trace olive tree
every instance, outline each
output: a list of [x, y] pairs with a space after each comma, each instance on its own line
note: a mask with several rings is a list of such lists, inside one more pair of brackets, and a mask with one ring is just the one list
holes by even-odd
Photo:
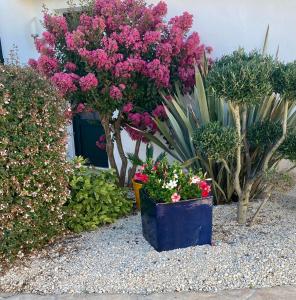
[[[194, 137], [196, 146], [207, 152], [214, 160], [223, 162], [225, 168], [232, 177], [234, 188], [239, 200], [237, 217], [239, 223], [245, 224], [247, 220], [247, 212], [252, 188], [274, 169], [281, 158], [295, 159], [296, 148], [292, 146], [295, 141], [295, 132], [293, 128], [296, 124], [295, 102], [296, 96], [296, 63], [283, 64], [276, 61], [271, 57], [260, 54], [256, 52], [247, 53], [241, 49], [223, 57], [215, 63], [209, 72], [206, 80], [206, 84], [209, 94], [214, 96], [217, 100], [222, 99], [226, 101], [231, 112], [235, 134], [230, 126], [222, 130], [209, 124], [200, 129]], [[236, 141], [235, 146], [232, 141]]]

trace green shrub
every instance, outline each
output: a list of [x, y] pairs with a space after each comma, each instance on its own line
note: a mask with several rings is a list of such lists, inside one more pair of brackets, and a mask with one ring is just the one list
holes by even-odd
[[294, 162], [295, 164], [296, 160], [296, 133], [295, 131], [293, 132], [288, 134], [288, 135], [285, 141], [281, 146], [279, 149], [279, 152], [282, 156], [282, 158], [290, 160]]
[[95, 168], [91, 168], [81, 165], [74, 173], [70, 181], [70, 185], [72, 190], [72, 197], [66, 204], [69, 211], [69, 215], [67, 223], [69, 229], [75, 232], [80, 232], [84, 230], [91, 230], [100, 225], [114, 222], [118, 218], [127, 215], [131, 210], [132, 206], [132, 202], [126, 198], [126, 191], [122, 188], [118, 187], [118, 179], [114, 171], [115, 170], [100, 170]]
[[234, 156], [237, 147], [238, 141], [236, 132], [234, 128], [226, 127], [221, 126], [219, 122], [211, 122], [197, 129], [194, 134], [193, 139], [195, 146], [204, 154], [208, 156], [208, 158], [213, 159], [217, 161], [222, 160], [227, 160]]
[[277, 123], [279, 122], [274, 123], [269, 121], [266, 121], [262, 122], [254, 123], [248, 128], [247, 137], [248, 141], [251, 148], [251, 149], [258, 148], [258, 150], [264, 150], [268, 147], [272, 146], [281, 136], [282, 132], [282, 129], [281, 124]]
[[209, 90], [215, 94], [218, 98], [222, 98], [227, 101], [231, 101], [237, 103], [255, 103], [259, 101], [264, 97], [271, 94], [273, 88], [270, 80], [275, 62], [271, 57], [261, 55], [261, 54], [255, 51], [248, 53], [241, 49], [229, 55], [224, 56], [214, 64], [207, 77], [206, 82]]
[[57, 95], [56, 90], [43, 78], [31, 69], [14, 66], [0, 66], [0, 259], [2, 263], [12, 261], [17, 257], [21, 257], [33, 249], [43, 246], [64, 230], [63, 211], [63, 206], [69, 195], [67, 173], [71, 169], [66, 162], [66, 127], [64, 115], [65, 103], [63, 99]]

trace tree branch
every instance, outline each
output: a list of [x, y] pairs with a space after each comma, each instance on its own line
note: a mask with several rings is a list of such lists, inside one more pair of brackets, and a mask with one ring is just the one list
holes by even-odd
[[125, 183], [126, 173], [128, 161], [126, 156], [124, 150], [121, 137], [121, 116], [119, 113], [118, 119], [115, 121], [114, 126], [114, 133], [117, 147], [122, 163], [120, 171], [119, 180], [119, 182], [120, 186], [124, 186]]
[[103, 127], [105, 133], [106, 139], [106, 150], [110, 164], [111, 168], [113, 168], [115, 171], [117, 176], [119, 176], [119, 174], [116, 162], [114, 156], [114, 145], [112, 139], [112, 132], [110, 128], [110, 116], [106, 115], [101, 117], [101, 123]]
[[[134, 176], [136, 171], [137, 165], [134, 165], [129, 169], [128, 174], [128, 184], [131, 185], [132, 179]], [[141, 144], [141, 140], [140, 139], [136, 141], [136, 143], [134, 153], [138, 158], [139, 154]]]
[[246, 162], [247, 169], [247, 173], [248, 179], [251, 175], [251, 160], [249, 146], [247, 139], [247, 107], [245, 103], [243, 107], [242, 118], [242, 134], [243, 142], [245, 150]]
[[240, 112], [239, 106], [238, 105], [234, 105], [230, 102], [229, 101], [229, 106], [231, 110], [234, 120], [238, 136], [239, 144], [236, 151], [236, 168], [234, 176], [234, 186], [239, 198], [241, 197], [242, 191], [240, 183], [241, 162], [241, 143], [242, 139], [241, 134]]
[[229, 166], [225, 159], [221, 159], [221, 161], [223, 164], [227, 172], [231, 175], [232, 174]]

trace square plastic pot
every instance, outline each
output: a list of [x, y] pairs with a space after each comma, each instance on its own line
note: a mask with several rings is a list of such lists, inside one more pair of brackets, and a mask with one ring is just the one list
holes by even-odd
[[144, 238], [158, 251], [165, 251], [199, 245], [211, 244], [212, 240], [212, 197], [182, 201], [174, 203], [158, 203], [153, 199], [150, 198], [146, 190], [143, 187], [140, 191], [141, 199], [141, 207], [142, 229]]

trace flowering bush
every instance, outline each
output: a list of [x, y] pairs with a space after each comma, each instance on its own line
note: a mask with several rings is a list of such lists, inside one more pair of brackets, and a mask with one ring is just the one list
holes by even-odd
[[5, 262], [11, 261], [17, 257], [21, 257], [32, 249], [40, 247], [51, 241], [55, 236], [62, 233], [64, 229], [64, 213], [63, 206], [69, 197], [68, 182], [68, 175], [70, 169], [66, 161], [66, 121], [63, 114], [66, 104], [63, 98], [59, 97], [48, 81], [31, 69], [14, 66], [0, 66], [0, 261]]
[[152, 160], [140, 167], [139, 172], [135, 174], [134, 181], [142, 182], [149, 195], [158, 202], [178, 202], [183, 200], [194, 199], [202, 197], [207, 197], [210, 195], [211, 189], [210, 185], [205, 181], [203, 176], [201, 173], [197, 174], [193, 173], [192, 170], [184, 170], [178, 162], [175, 162], [171, 165], [169, 165], [167, 159], [165, 158], [156, 164], [154, 164]]
[[[167, 5], [162, 1], [155, 5], [148, 6], [143, 0], [96, 0], [89, 3], [81, 14], [74, 10], [69, 9], [70, 18], [52, 15], [46, 10], [44, 17], [44, 24], [47, 31], [43, 33], [42, 37], [35, 40], [36, 47], [40, 54], [38, 60], [30, 60], [29, 64], [48, 77], [57, 87], [62, 95], [67, 96], [71, 101], [73, 107], [77, 106], [82, 101], [98, 111], [106, 134], [106, 148], [111, 166], [119, 173], [113, 155], [113, 134], [119, 148], [119, 153], [123, 162], [120, 173], [125, 176], [127, 164], [127, 160], [121, 143], [120, 130], [127, 124], [142, 129], [147, 129], [154, 133], [157, 127], [152, 117], [164, 118], [165, 114], [164, 108], [160, 104], [159, 89], [171, 90], [175, 81], [180, 81], [185, 90], [191, 89], [194, 84], [194, 62], [199, 63], [202, 59], [205, 52], [210, 53], [212, 49], [201, 44], [199, 35], [195, 32], [189, 34], [192, 24], [192, 16], [187, 12], [173, 18], [166, 22], [164, 18], [167, 12]], [[133, 140], [144, 140], [142, 135], [127, 127], [129, 133]], [[113, 120], [112, 115], [115, 110], [119, 111], [117, 119]], [[121, 182], [125, 179], [121, 177]]]

